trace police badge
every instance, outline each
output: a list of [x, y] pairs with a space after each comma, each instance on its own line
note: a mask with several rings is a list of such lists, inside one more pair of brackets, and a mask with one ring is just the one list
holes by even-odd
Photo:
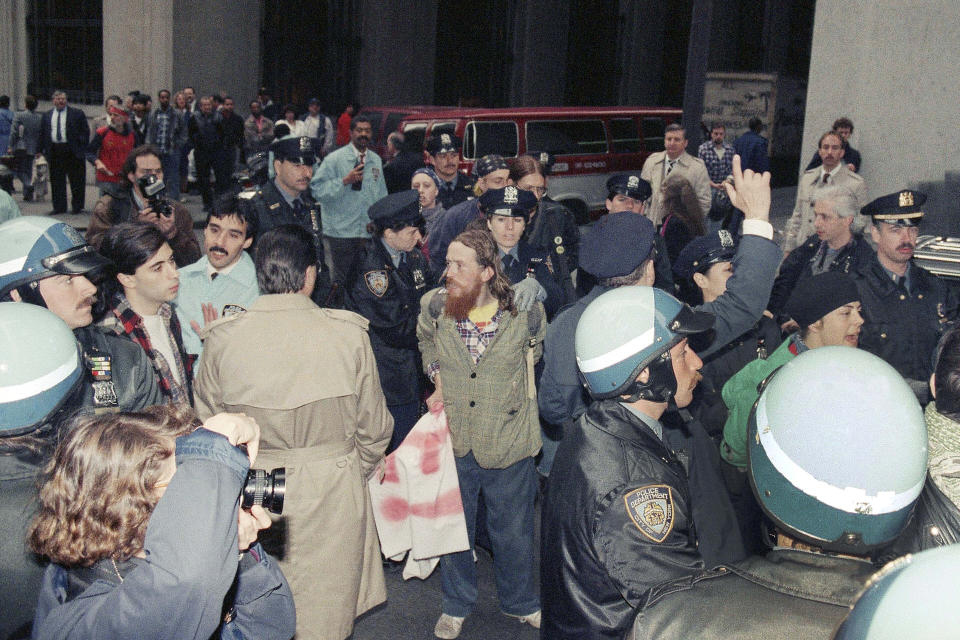
[[656, 543], [662, 543], [672, 531], [675, 517], [672, 490], [668, 485], [648, 485], [628, 492], [624, 497], [624, 501], [628, 515], [643, 535]]
[[449, 134], [443, 133], [445, 134], [441, 134], [441, 144], [444, 146], [449, 146], [453, 143]]
[[627, 188], [632, 189], [637, 189], [639, 186], [639, 177], [635, 175], [629, 175], [627, 182]]
[[718, 231], [718, 232], [722, 247], [725, 248], [732, 248], [734, 245], [734, 241], [732, 235], [726, 229], [722, 229]]
[[516, 186], [509, 185], [504, 188], [504, 203], [513, 205], [518, 203], [518, 192]]
[[385, 270], [368, 271], [364, 276], [365, 282], [369, 290], [377, 297], [383, 297], [387, 291], [389, 282], [388, 276]]

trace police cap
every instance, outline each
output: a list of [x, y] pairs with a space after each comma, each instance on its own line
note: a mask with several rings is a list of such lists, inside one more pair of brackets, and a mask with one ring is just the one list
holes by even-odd
[[287, 137], [273, 142], [270, 148], [274, 155], [275, 160], [284, 161], [311, 166], [315, 163], [315, 149], [313, 141], [310, 137], [303, 136], [299, 137]]
[[431, 155], [436, 155], [440, 153], [453, 152], [459, 151], [461, 144], [460, 140], [456, 135], [446, 133], [433, 135], [428, 138], [425, 144], [426, 151]]
[[922, 205], [926, 202], [927, 196], [921, 192], [907, 189], [883, 196], [874, 200], [861, 209], [861, 213], [866, 216], [871, 216], [874, 222], [885, 222], [907, 226], [918, 226], [923, 216]]
[[717, 263], [731, 261], [736, 253], [736, 239], [727, 231], [722, 229], [703, 236], [699, 236], [687, 244], [679, 254], [673, 266], [673, 272], [678, 278], [688, 279], [698, 272], [703, 273], [712, 265]]
[[521, 217], [526, 218], [530, 211], [537, 206], [538, 201], [532, 192], [520, 189], [512, 185], [499, 189], [490, 189], [480, 196], [479, 205], [486, 215], [490, 216], [495, 215]]
[[582, 268], [592, 275], [600, 279], [628, 275], [650, 257], [654, 245], [656, 232], [652, 224], [645, 216], [629, 211], [606, 214], [597, 221], [581, 241], [579, 261]]
[[423, 222], [419, 200], [419, 193], [412, 189], [394, 193], [382, 198], [369, 207], [368, 215], [371, 220], [385, 226], [392, 226], [396, 224], [404, 224], [408, 226], [420, 226]]
[[636, 174], [618, 174], [609, 178], [606, 184], [608, 194], [619, 194], [624, 195], [638, 201], [644, 201], [651, 197], [652, 193], [652, 189], [650, 183]]

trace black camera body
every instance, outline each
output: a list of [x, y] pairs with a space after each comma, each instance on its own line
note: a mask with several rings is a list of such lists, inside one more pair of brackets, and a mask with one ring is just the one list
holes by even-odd
[[286, 471], [284, 467], [272, 469], [269, 473], [262, 469], [249, 469], [241, 495], [241, 508], [248, 509], [255, 504], [261, 506], [266, 510], [277, 515], [282, 514], [285, 492], [285, 479]]
[[172, 205], [165, 196], [165, 183], [161, 178], [154, 174], [147, 174], [137, 179], [137, 183], [140, 189], [147, 201], [147, 206], [156, 213], [165, 217], [169, 217], [173, 215]]

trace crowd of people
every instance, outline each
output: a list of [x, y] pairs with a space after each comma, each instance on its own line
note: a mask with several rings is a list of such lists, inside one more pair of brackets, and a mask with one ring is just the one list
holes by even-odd
[[[260, 95], [242, 121], [229, 96], [196, 96], [189, 89], [159, 92], [157, 110], [143, 93], [110, 98], [92, 140], [59, 91], [38, 124], [38, 147], [50, 162], [55, 214], [66, 211], [66, 176], [70, 176], [73, 210], [84, 209], [73, 176], [92, 163], [102, 192], [84, 234], [52, 216], [18, 216], [0, 224], [0, 561], [7, 614], [0, 621], [0, 637], [347, 638], [358, 616], [383, 603], [388, 596], [369, 482], [428, 412], [447, 421], [459, 494], [420, 506], [431, 514], [461, 507], [470, 548], [439, 557], [442, 593], [434, 636], [455, 639], [478, 601], [477, 548], [492, 554], [499, 610], [551, 638], [831, 637], [862, 638], [872, 616], [921, 617], [936, 630], [956, 624], [956, 608], [923, 608], [875, 595], [849, 613], [871, 575], [892, 560], [878, 584], [945, 584], [960, 555], [948, 549], [936, 563], [914, 554], [960, 540], [960, 334], [954, 290], [912, 262], [926, 195], [906, 188], [868, 201], [845, 117], [820, 137], [816, 160], [802, 177], [793, 214], [779, 239], [770, 219], [771, 191], [759, 121], [732, 146], [718, 124], [693, 157], [682, 125], [666, 126], [663, 150], [650, 155], [641, 169], [609, 177], [604, 215], [584, 229], [549, 193], [551, 154], [479, 158], [469, 174], [458, 169], [461, 140], [447, 133], [429, 137], [421, 151], [390, 133], [386, 163], [371, 147], [374, 123], [351, 107], [333, 125], [313, 99], [304, 118]], [[245, 500], [253, 463], [287, 471], [282, 515]], [[191, 148], [206, 215], [200, 242], [178, 195]], [[234, 188], [233, 167], [259, 154], [269, 154], [269, 179], [252, 189]]]

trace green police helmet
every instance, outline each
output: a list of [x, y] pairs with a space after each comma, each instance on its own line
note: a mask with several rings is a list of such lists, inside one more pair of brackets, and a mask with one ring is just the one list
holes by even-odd
[[896, 537], [907, 522], [927, 474], [927, 435], [922, 411], [912, 391], [897, 371], [879, 358], [863, 350], [831, 345], [809, 351], [786, 363], [767, 384], [752, 411], [749, 425], [748, 450], [751, 485], [764, 512], [786, 533], [821, 548], [863, 555]]

